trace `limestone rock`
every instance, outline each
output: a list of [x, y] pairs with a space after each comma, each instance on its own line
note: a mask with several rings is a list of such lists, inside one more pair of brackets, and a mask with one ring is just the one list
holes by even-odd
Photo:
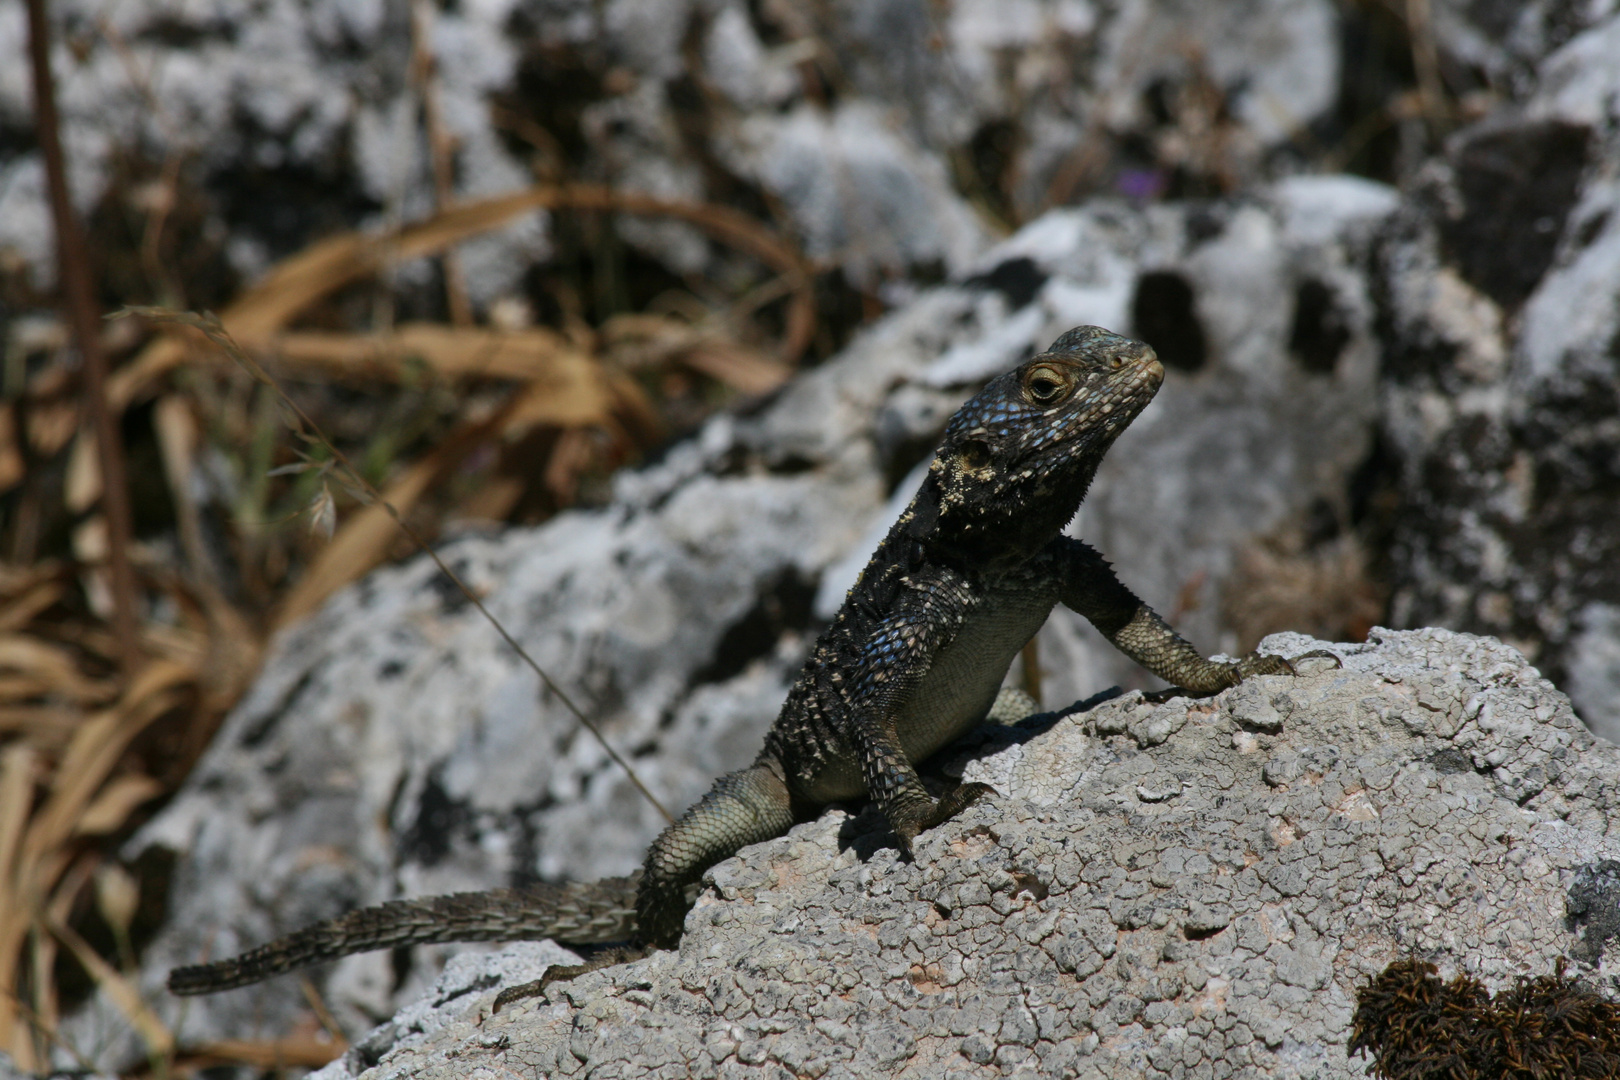
[[[1152, 139], [1162, 125], [1146, 102], [1159, 89], [1209, 84], [1232, 100], [1224, 141], [1239, 150], [1222, 166], [1252, 181], [1272, 175], [1262, 158], [1332, 112], [1338, 91], [1339, 33], [1331, 0], [1249, 0], [1221, 10], [1177, 0], [1103, 6], [1084, 0], [971, 1], [940, 9], [926, 0], [881, 0], [813, 6], [733, 0], [491, 1], [436, 10], [425, 35], [437, 62], [444, 126], [455, 145], [457, 198], [489, 196], [530, 182], [529, 154], [565, 153], [573, 176], [668, 198], [730, 202], [740, 189], [782, 208], [811, 255], [831, 262], [862, 287], [962, 270], [993, 241], [998, 226], [954, 177], [963, 162], [1017, 138], [1026, 142], [1012, 195], [1022, 219], [1068, 199], [1086, 167], [1081, 148], [1102, 138]], [[217, 249], [222, 271], [247, 279], [331, 229], [420, 218], [434, 205], [431, 164], [418, 127], [419, 98], [408, 73], [413, 42], [409, 5], [321, 0], [189, 3], [132, 0], [108, 14], [93, 0], [53, 3], [64, 128], [80, 209], [90, 209], [117, 181], [123, 158], [185, 156], [187, 193], [209, 217], [196, 242]], [[53, 274], [42, 166], [30, 139], [0, 140], [0, 245], [43, 286]], [[468, 292], [478, 306], [520, 291], [523, 272], [551, 251], [546, 215], [461, 246]], [[723, 272], [727, 264], [696, 231], [672, 221], [626, 220], [619, 233], [680, 273]], [[28, 130], [30, 113], [23, 11], [0, 8], [0, 130]], [[500, 115], [538, 116], [556, 144], [529, 148]], [[402, 269], [402, 285], [430, 283], [431, 267], [423, 260]]]
[[1519, 646], [1568, 691], [1584, 719], [1607, 738], [1620, 739], [1620, 572], [1613, 539], [1620, 531], [1620, 383], [1615, 378], [1620, 336], [1620, 128], [1616, 121], [1620, 90], [1611, 59], [1620, 43], [1620, 15], [1612, 15], [1545, 58], [1536, 72], [1535, 90], [1518, 108], [1500, 111], [1456, 135], [1444, 160], [1433, 163], [1404, 205], [1381, 250], [1380, 321], [1386, 344], [1382, 433], [1401, 466], [1401, 507], [1394, 517], [1391, 559], [1397, 581], [1390, 619], [1397, 625], [1432, 623], [1501, 635]]
[[[1614, 936], [1620, 901], [1612, 871], [1620, 854], [1620, 749], [1590, 735], [1561, 695], [1513, 650], [1493, 640], [1443, 631], [1375, 631], [1366, 646], [1327, 645], [1292, 634], [1268, 639], [1267, 648], [1289, 654], [1329, 646], [1344, 662], [1304, 661], [1300, 678], [1264, 677], [1207, 700], [1176, 699], [1154, 710], [1135, 692], [993, 733], [963, 775], [995, 784], [1001, 794], [918, 839], [915, 862], [900, 860], [878, 814], [833, 812], [713, 868], [679, 949], [552, 987], [547, 998], [489, 1011], [509, 960], [486, 960], [482, 981], [459, 967], [409, 1019], [395, 1019], [320, 1074], [321, 1080], [395, 1080], [517, 1072], [553, 1076], [1182, 1076], [1354, 1077], [1366, 1067], [1345, 1056], [1356, 988], [1395, 959], [1414, 954], [1497, 987], [1550, 971], [1560, 956], [1603, 986], [1620, 971]], [[1287, 719], [1277, 732], [1256, 731], [1238, 716], [1258, 691]], [[1175, 709], [1184, 723], [1167, 741], [1141, 737], [1133, 718]]]

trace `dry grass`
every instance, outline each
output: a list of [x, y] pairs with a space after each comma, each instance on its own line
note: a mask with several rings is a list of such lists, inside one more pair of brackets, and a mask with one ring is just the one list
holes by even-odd
[[1369, 572], [1364, 548], [1354, 535], [1344, 534], [1323, 542], [1309, 543], [1300, 529], [1282, 528], [1277, 534], [1252, 541], [1237, 550], [1235, 566], [1223, 591], [1221, 609], [1223, 621], [1236, 632], [1240, 650], [1253, 649], [1267, 634], [1291, 630], [1329, 641], [1363, 641], [1384, 612], [1386, 600], [1383, 589]]
[[[43, 1067], [61, 1015], [53, 971], [63, 948], [117, 1004], [155, 1054], [169, 1054], [174, 1040], [141, 1001], [129, 973], [96, 953], [71, 926], [71, 918], [105, 866], [104, 838], [119, 836], [146, 804], [172, 790], [258, 662], [258, 644], [252, 637], [220, 630], [198, 606], [178, 625], [150, 628], [139, 643], [145, 661], [127, 681], [117, 678], [115, 642], [98, 620], [73, 613], [74, 574], [62, 563], [0, 573], [0, 623], [23, 631], [0, 642], [0, 706], [7, 742], [0, 754], [0, 1044], [24, 1070]], [[103, 904], [104, 915], [129, 917], [130, 905]]]
[[[78, 389], [63, 363], [48, 364], [0, 408], [0, 494], [13, 493], [12, 562], [0, 563], [0, 1047], [23, 1069], [48, 1068], [53, 1049], [77, 1056], [60, 1038], [62, 964], [79, 967], [142, 1037], [154, 1076], [232, 1062], [268, 1069], [323, 1063], [344, 1050], [341, 1040], [320, 1029], [269, 1041], [182, 1046], [141, 997], [129, 935], [139, 897], [109, 852], [177, 787], [257, 670], [270, 632], [317, 609], [334, 592], [401, 551], [400, 524], [428, 531], [455, 518], [506, 519], [522, 508], [567, 506], [586, 478], [617, 468], [666, 436], [657, 388], [669, 372], [737, 397], [767, 394], [787, 379], [810, 340], [814, 311], [808, 270], [793, 248], [731, 209], [626, 195], [592, 186], [548, 186], [446, 209], [429, 220], [383, 235], [349, 233], [323, 240], [280, 264], [221, 311], [220, 321], [259, 365], [293, 386], [281, 403], [200, 334], [135, 318], [109, 324], [104, 341], [113, 353], [137, 351], [111, 374], [106, 395], [115, 409], [148, 408], [172, 520], [173, 548], [136, 543], [132, 558], [148, 617], [137, 638], [133, 674], [119, 670], [125, 644], [108, 630], [101, 484], [91, 437], [80, 427]], [[776, 279], [726, 310], [693, 300], [615, 317], [599, 328], [410, 323], [350, 331], [301, 326], [299, 321], [402, 260], [445, 254], [458, 243], [540, 209], [657, 215], [687, 221], [764, 264]], [[283, 418], [290, 405], [338, 418], [354, 393], [380, 404], [415, 435], [391, 441], [339, 433], [362, 474], [347, 479], [333, 464], [345, 451]], [[30, 479], [41, 467], [66, 461], [62, 505], [79, 516], [63, 558], [38, 560], [48, 517]], [[198, 499], [195, 479], [206, 460], [230, 462], [240, 487], [224, 507]], [[751, 318], [761, 305], [786, 298], [782, 338], [766, 341]], [[120, 945], [112, 954], [91, 945], [80, 927], [98, 918]]]

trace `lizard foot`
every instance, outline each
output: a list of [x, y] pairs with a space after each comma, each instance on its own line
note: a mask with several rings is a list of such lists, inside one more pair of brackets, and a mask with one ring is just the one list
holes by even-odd
[[960, 784], [948, 791], [937, 801], [926, 807], [919, 807], [903, 821], [891, 823], [901, 842], [902, 851], [909, 857], [912, 853], [912, 844], [917, 834], [946, 822], [986, 796], [996, 794], [995, 789], [987, 784], [975, 782]]
[[1318, 649], [1309, 651], [1291, 659], [1280, 656], [1252, 653], [1237, 662], [1236, 668], [1241, 678], [1245, 678], [1255, 675], [1291, 675], [1296, 676], [1300, 674], [1296, 665], [1298, 661], [1310, 659], [1330, 659], [1334, 661], [1335, 667], [1342, 668], [1342, 659], [1328, 649]]
[[651, 950], [642, 946], [625, 945], [608, 947], [598, 951], [583, 963], [575, 965], [551, 965], [539, 979], [504, 989], [496, 996], [491, 1012], [497, 1013], [506, 1005], [538, 996], [552, 983], [572, 980], [582, 975], [645, 957]]
[[1274, 675], [1298, 676], [1300, 672], [1296, 665], [1298, 661], [1313, 659], [1332, 659], [1337, 667], [1342, 667], [1342, 660], [1329, 650], [1313, 650], [1291, 659], [1276, 655], [1253, 652], [1235, 662], [1223, 663], [1207, 662], [1201, 665], [1202, 670], [1193, 672], [1194, 677], [1186, 680], [1195, 684], [1174, 686], [1144, 693], [1144, 700], [1150, 704], [1161, 704], [1177, 697], [1204, 698], [1212, 696], [1253, 676]]
[[1235, 666], [1236, 672], [1240, 680], [1259, 675], [1296, 675], [1297, 671], [1289, 659], [1279, 656], [1254, 652], [1238, 660]]
[[933, 815], [925, 827], [930, 828], [943, 824], [986, 796], [997, 794], [995, 790], [990, 784], [974, 782], [959, 784], [944, 794], [937, 803]]
[[[1329, 659], [1333, 661], [1335, 668], [1342, 669], [1344, 665], [1341, 657], [1329, 649], [1315, 649], [1299, 655], [1290, 661], [1291, 666], [1299, 661], [1311, 659]], [[1296, 669], [1295, 674], [1299, 674]]]

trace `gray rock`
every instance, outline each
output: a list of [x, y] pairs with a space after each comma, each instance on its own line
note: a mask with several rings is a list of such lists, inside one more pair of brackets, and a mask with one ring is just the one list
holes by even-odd
[[[1271, 175], [1263, 157], [1332, 111], [1338, 90], [1338, 29], [1330, 0], [1244, 0], [1235, 11], [1171, 0], [1116, 6], [1073, 0], [959, 3], [942, 10], [924, 0], [883, 0], [812, 7], [736, 0], [582, 3], [571, 0], [498, 0], [437, 10], [431, 27], [445, 126], [455, 145], [458, 197], [489, 195], [527, 184], [531, 170], [489, 108], [566, 97], [555, 112], [540, 110], [553, 137], [569, 144], [574, 175], [664, 197], [729, 202], [739, 184], [754, 187], [781, 209], [810, 252], [866, 287], [910, 277], [916, 268], [958, 272], [990, 243], [999, 227], [957, 175], [977, 144], [1001, 130], [1024, 133], [1012, 194], [1022, 218], [1067, 198], [1084, 147], [1106, 138], [1150, 140], [1158, 123], [1145, 104], [1153, 87], [1210, 84], [1230, 98], [1227, 171], [1254, 180]], [[133, 0], [109, 14], [88, 0], [54, 3], [63, 125], [79, 204], [89, 210], [113, 185], [121, 155], [183, 156], [229, 262], [247, 279], [364, 208], [373, 225], [422, 217], [433, 204], [432, 174], [408, 70], [412, 44], [408, 5], [292, 0], [176, 6], [163, 0]], [[0, 147], [0, 242], [42, 285], [54, 274], [40, 158], [25, 140]], [[549, 252], [545, 214], [461, 246], [469, 294], [481, 305], [517, 290], [524, 270]], [[678, 222], [626, 219], [619, 233], [682, 273], [725, 272], [728, 258]], [[23, 11], [0, 9], [0, 122], [23, 129], [31, 121]], [[400, 270], [404, 283], [431, 281], [426, 261]]]
[[1614, 49], [1620, 46], [1620, 16], [1611, 15], [1539, 62], [1533, 95], [1455, 135], [1445, 159], [1432, 165], [1399, 214], [1380, 259], [1386, 351], [1382, 433], [1402, 466], [1399, 509], [1392, 522], [1395, 593], [1389, 618], [1397, 625], [1435, 623], [1504, 636], [1570, 689], [1584, 720], [1611, 739], [1620, 737], [1620, 682], [1615, 675], [1620, 626], [1608, 614], [1620, 597], [1620, 497], [1620, 395], [1614, 375], [1620, 316], [1614, 284], [1620, 277], [1620, 153]]
[[[800, 27], [795, 4], [528, 1], [457, 6], [439, 15], [446, 101], [471, 195], [524, 183], [524, 169], [491, 127], [485, 99], [544, 49], [586, 50], [614, 85], [579, 116], [588, 175], [681, 199], [715, 197], [671, 97], [699, 88], [713, 159], [768, 194], [827, 263], [871, 284], [920, 261], [952, 274], [949, 286], [889, 288], [896, 312], [751, 417], [718, 417], [652, 468], [621, 476], [610, 508], [447, 546], [451, 557], [538, 657], [600, 719], [666, 802], [680, 806], [754, 752], [812, 635], [854, 578], [950, 411], [981, 382], [1080, 321], [1155, 335], [1172, 370], [1163, 393], [1114, 451], [1074, 527], [1204, 650], [1236, 653], [1283, 626], [1333, 638], [1378, 602], [1359, 540], [1386, 523], [1396, 625], [1435, 622], [1502, 635], [1542, 665], [1596, 730], [1620, 736], [1619, 426], [1612, 353], [1620, 332], [1618, 17], [1601, 5], [1435, 3], [1437, 46], [1484, 77], [1501, 107], [1458, 135], [1405, 196], [1355, 177], [1294, 176], [1221, 200], [1140, 208], [1106, 200], [1044, 214], [1002, 244], [953, 170], [974, 138], [1004, 123], [1027, 138], [1013, 197], [1038, 208], [1093, 138], [1151, 138], [1146, 89], [1209, 78], [1230, 93], [1235, 176], [1268, 176], [1291, 132], [1332, 109], [1338, 59], [1328, 3], [1254, 0], [1238, 16], [1173, 2], [931, 5], [915, 0], [821, 7]], [[479, 620], [419, 561], [375, 574], [285, 636], [184, 793], [131, 845], [179, 852], [168, 926], [144, 955], [143, 985], [169, 1020], [179, 1012], [157, 987], [167, 966], [233, 950], [352, 906], [403, 895], [626, 871], [660, 822]], [[138, 0], [107, 16], [154, 78], [155, 108], [128, 81], [124, 55], [99, 31], [61, 72], [76, 188], [86, 207], [105, 189], [110, 148], [132, 131], [161, 146], [163, 117], [190, 135], [204, 185], [216, 191], [246, 159], [412, 217], [431, 196], [401, 77], [408, 33], [395, 8], [320, 2], [184, 8]], [[1430, 752], [1420, 767], [1472, 800], [1472, 776], [1579, 835], [1604, 831], [1611, 780], [1564, 781], [1560, 757], [1519, 768], [1500, 738], [1478, 759], [1431, 674], [1365, 692], [1334, 720], [1363, 733], [1293, 739], [1320, 703], [1295, 684], [1237, 689], [1216, 714], [1156, 712], [1131, 692], [1087, 711], [1088, 738], [1121, 750], [1064, 773], [1097, 814], [1199, 815], [1209, 792], [1175, 753], [1223, 724], [1216, 787], [1259, 778], [1245, 811], [1269, 821], [1354, 767], [1367, 787], [1340, 815], [1362, 824], [1409, 766], [1364, 746], [1363, 728]], [[1181, 910], [1125, 901], [1088, 909], [1051, 957], [1130, 1033], [1069, 1035], [1038, 1000], [990, 1013], [963, 999], [930, 1036], [891, 1020], [821, 1017], [813, 1030], [704, 1029], [706, 1053], [729, 1070], [757, 1060], [813, 1075], [858, 1074], [868, 1062], [1084, 1073], [1101, 1056], [1154, 1068], [1172, 1001], [1119, 966], [1116, 935], [1165, 932], [1169, 952], [1232, 937], [1258, 975], [1182, 973], [1233, 1002], [1308, 991], [1323, 953], [1296, 927], [1214, 890], [1185, 906], [1192, 939], [1169, 932]], [[416, 949], [397, 973], [388, 956], [355, 957], [314, 976], [345, 1028], [356, 1034], [429, 987], [453, 948]], [[1059, 611], [1039, 637], [1048, 705], [1144, 681], [1080, 619]], [[286, 980], [190, 1004], [180, 1035], [191, 1040], [284, 1029], [306, 1006]], [[0, 151], [0, 241], [41, 274], [49, 248], [37, 159], [16, 141]], [[499, 296], [547, 243], [540, 217], [463, 253], [476, 298]], [[687, 273], [714, 272], [725, 255], [674, 223], [622, 221], [622, 235]], [[1312, 1036], [1254, 1012], [1217, 1030], [1228, 1046], [1309, 1067]], [[232, 262], [249, 277], [328, 219], [315, 215], [269, 229], [228, 221]], [[116, 1010], [97, 998], [68, 1028], [111, 1069], [136, 1059]], [[1308, 904], [1315, 878], [1279, 858], [1243, 886]], [[22, 63], [0, 63], [0, 119], [15, 127], [28, 113]], [[1010, 751], [974, 765], [1007, 795], [1031, 780]], [[567, 1019], [569, 1044], [590, 1053], [615, 1008]], [[871, 994], [853, 982], [818, 996], [874, 1018]], [[21, 8], [0, 6], [0, 55], [21, 45]], [[828, 108], [804, 74], [807, 62], [846, 81]], [[1009, 895], [963, 878], [975, 910]], [[857, 884], [914, 872], [875, 858]], [[52, 10], [74, 27], [101, 8], [60, 2]], [[647, 1055], [688, 1044], [647, 1029]], [[1399, 472], [1369, 500], [1356, 478]], [[1400, 883], [1384, 908], [1417, 912]], [[1481, 701], [1468, 723], [1507, 723]], [[716, 984], [733, 1017], [745, 991]], [[1390, 859], [1413, 842], [1391, 833]]]
[[[1344, 667], [1254, 683], [1286, 690], [1296, 705], [1283, 729], [1248, 745], [1230, 692], [1202, 701], [1172, 700], [1186, 722], [1170, 740], [1145, 747], [1115, 731], [1114, 713], [1140, 711], [1134, 694], [1024, 727], [1019, 741], [967, 766], [966, 777], [1000, 783], [1001, 795], [918, 839], [915, 863], [899, 860], [878, 814], [830, 811], [779, 840], [752, 847], [712, 869], [679, 950], [554, 986], [547, 996], [491, 1013], [493, 996], [510, 977], [497, 958], [441, 984], [433, 997], [319, 1074], [323, 1080], [443, 1077], [517, 1072], [559, 1076], [993, 1076], [1000, 1075], [1361, 1077], [1366, 1062], [1345, 1057], [1355, 990], [1393, 960], [1415, 954], [1500, 989], [1571, 956], [1577, 973], [1604, 983], [1619, 972], [1615, 871], [1620, 855], [1620, 749], [1590, 735], [1561, 695], [1513, 650], [1493, 640], [1443, 631], [1374, 631], [1369, 645], [1333, 645]], [[1146, 773], [1177, 778], [1176, 799], [1121, 799]], [[1279, 634], [1266, 647], [1291, 655], [1325, 643]], [[1308, 764], [1275, 787], [1271, 764], [1285, 758]], [[1393, 718], [1414, 707], [1433, 717], [1422, 733]]]

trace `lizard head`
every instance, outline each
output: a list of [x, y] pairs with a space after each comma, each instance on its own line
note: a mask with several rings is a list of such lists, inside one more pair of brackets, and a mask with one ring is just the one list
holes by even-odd
[[1151, 347], [1092, 325], [1066, 331], [1047, 351], [991, 381], [952, 417], [930, 471], [938, 487], [939, 520], [965, 539], [991, 531], [1016, 533], [1034, 543], [1037, 533], [1055, 533], [1073, 516], [1107, 448], [1152, 399], [1163, 379], [1163, 369]]

